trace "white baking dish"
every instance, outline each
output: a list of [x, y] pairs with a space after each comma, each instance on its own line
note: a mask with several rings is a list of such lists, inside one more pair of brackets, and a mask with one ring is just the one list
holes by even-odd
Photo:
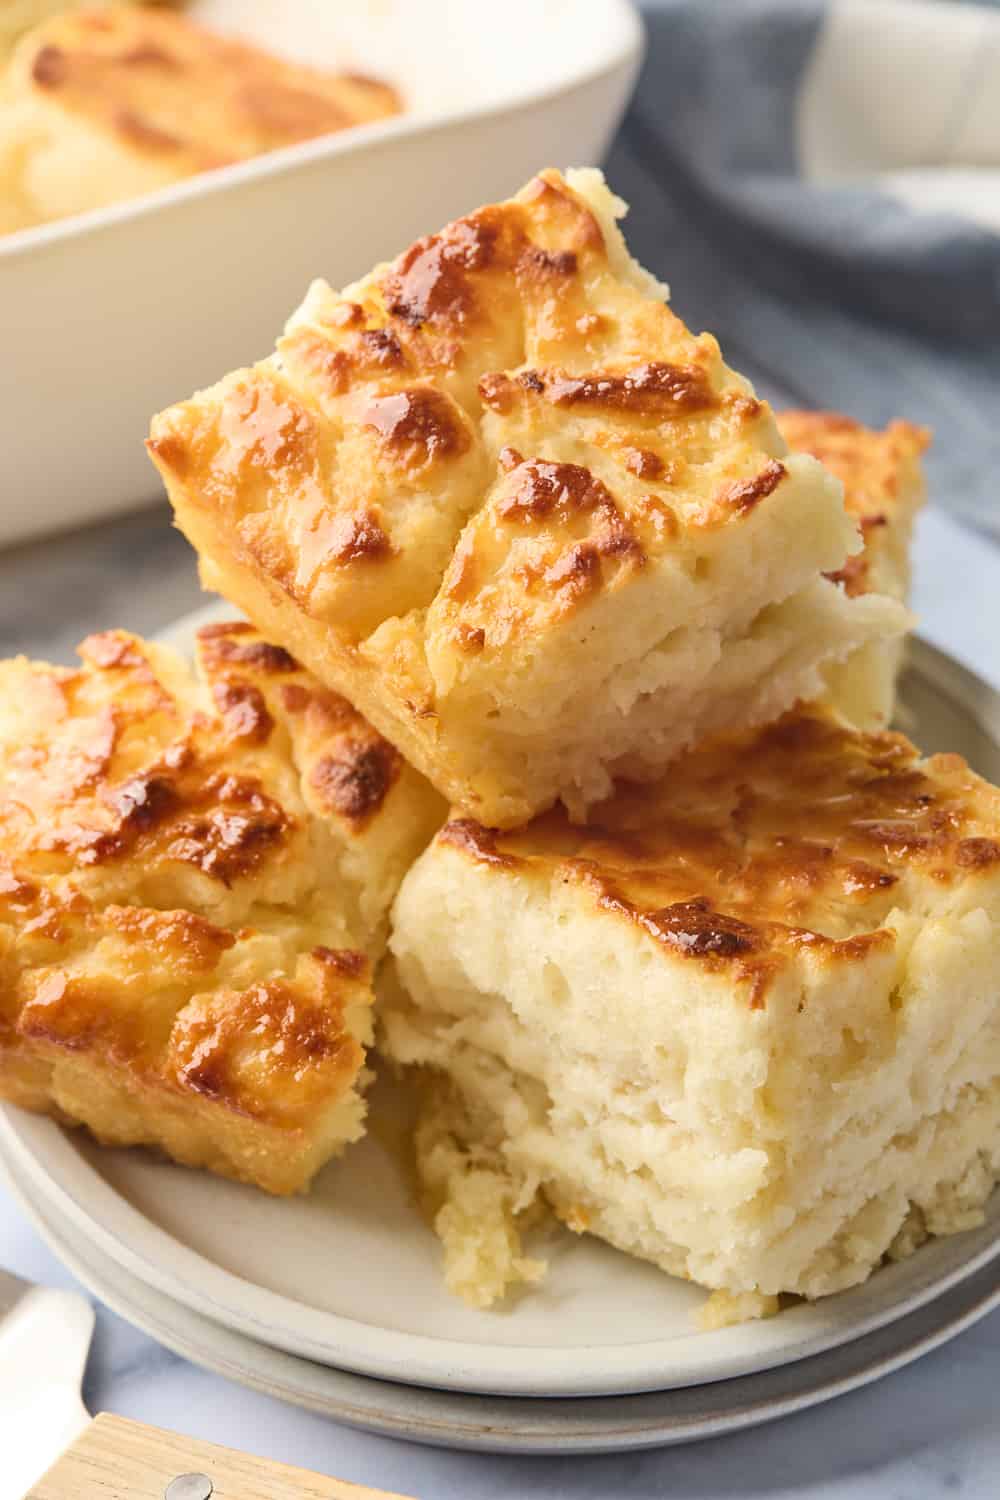
[[151, 412], [265, 353], [313, 276], [343, 284], [455, 215], [514, 190], [542, 165], [582, 165], [599, 160], [624, 109], [641, 56], [642, 29], [629, 0], [506, 0], [500, 5], [453, 0], [194, 0], [193, 15], [294, 57], [381, 75], [401, 88], [409, 109], [400, 117], [311, 142], [208, 174], [137, 200], [0, 239], [0, 543], [136, 506], [158, 494], [159, 485], [142, 448]]

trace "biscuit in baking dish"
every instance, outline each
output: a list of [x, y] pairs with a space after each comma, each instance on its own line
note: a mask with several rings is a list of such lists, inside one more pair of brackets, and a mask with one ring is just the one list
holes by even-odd
[[[56, 15], [76, 10], [93, 9], [93, 0], [6, 0], [0, 10], [0, 66], [2, 66], [14, 45], [23, 34]], [[147, 3], [147, 0], [115, 0], [118, 5]], [[158, 0], [148, 0], [149, 4]]]
[[[843, 482], [846, 507], [859, 524], [864, 540], [864, 550], [852, 556], [834, 576], [851, 595], [874, 591], [906, 603], [910, 584], [910, 550], [914, 520], [926, 497], [921, 457], [931, 438], [926, 429], [901, 420], [892, 421], [884, 430], [871, 429], [841, 414], [830, 412], [786, 411], [775, 414], [778, 426], [791, 449], [810, 453]], [[893, 715], [896, 681], [903, 655], [903, 638], [895, 637], [865, 644], [847, 660], [827, 668], [827, 698], [858, 728], [885, 728]]]
[[[653, 787], [623, 787], [581, 828], [556, 811], [506, 834], [460, 818], [446, 825], [404, 880], [392, 917], [395, 979], [379, 1006], [388, 1057], [444, 1075], [441, 1107], [419, 1141], [448, 1251], [451, 1285], [482, 1305], [520, 1277], [519, 1216], [539, 1190], [568, 1224], [728, 1296], [731, 1307], [758, 1308], [785, 1291], [814, 1298], [863, 1281], [886, 1254], [903, 1254], [923, 1237], [974, 1223], [1000, 1171], [1000, 794], [952, 754], [925, 759], [899, 734], [854, 732], [828, 710], [798, 708], [772, 726], [702, 744]], [[486, 1228], [463, 1210], [473, 1176]]]
[[511, 827], [562, 796], [578, 812], [608, 792], [611, 775], [649, 777], [690, 742], [721, 727], [766, 720], [821, 688], [820, 666], [906, 624], [899, 605], [871, 594], [852, 598], [824, 578], [861, 545], [837, 484], [813, 458], [789, 454], [767, 406], [724, 363], [711, 335], [693, 336], [665, 305], [662, 288], [630, 259], [614, 220], [623, 209], [596, 172], [542, 172], [515, 198], [460, 219], [339, 295], [318, 281], [270, 358], [154, 418], [149, 449], [166, 482], [179, 524], [199, 553], [205, 585], [218, 589], [343, 693], [455, 804], [488, 823]]
[[21, 39], [8, 65], [0, 107], [0, 229], [9, 231], [132, 198], [206, 170], [398, 112], [400, 100], [389, 86], [358, 75], [330, 73], [279, 58], [240, 41], [214, 33], [169, 10], [109, 7], [57, 15]]
[[371, 965], [384, 948], [387, 909], [404, 871], [439, 821], [443, 810], [432, 790], [358, 714], [245, 624], [204, 629], [199, 640], [201, 683], [175, 655], [118, 630], [91, 637], [80, 648], [84, 666], [74, 671], [19, 659], [0, 663], [0, 1096], [83, 1125], [105, 1143], [158, 1145], [176, 1158], [283, 1194], [302, 1188], [325, 1160], [363, 1132], [365, 1052], [371, 1038]]

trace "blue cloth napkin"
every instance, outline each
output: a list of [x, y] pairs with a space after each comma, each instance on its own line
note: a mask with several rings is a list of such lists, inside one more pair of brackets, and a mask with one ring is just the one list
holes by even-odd
[[608, 161], [609, 182], [633, 205], [626, 231], [638, 257], [671, 284], [673, 305], [688, 324], [716, 332], [727, 356], [774, 404], [837, 408], [875, 425], [900, 415], [935, 429], [928, 465], [933, 498], [1000, 538], [1000, 9], [938, 0], [644, 0], [649, 49], [637, 94]]

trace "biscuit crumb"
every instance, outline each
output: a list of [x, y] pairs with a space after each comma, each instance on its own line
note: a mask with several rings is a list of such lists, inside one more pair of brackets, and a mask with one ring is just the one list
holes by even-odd
[[699, 1331], [710, 1332], [750, 1321], [772, 1318], [780, 1311], [780, 1298], [755, 1291], [737, 1293], [721, 1290], [713, 1291], [695, 1313], [694, 1318]]
[[500, 1152], [483, 1143], [468, 1144], [471, 1132], [458, 1096], [441, 1081], [426, 1086], [414, 1143], [421, 1206], [441, 1242], [444, 1256], [444, 1277], [449, 1292], [480, 1310], [492, 1307], [518, 1288], [540, 1284], [548, 1269], [546, 1260], [524, 1255], [524, 1233], [539, 1223], [545, 1212], [534, 1185], [508, 1168]]

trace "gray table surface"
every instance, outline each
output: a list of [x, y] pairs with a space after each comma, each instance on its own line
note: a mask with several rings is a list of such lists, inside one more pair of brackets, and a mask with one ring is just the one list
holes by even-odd
[[164, 503], [125, 517], [0, 552], [0, 649], [5, 657], [19, 652], [63, 663], [73, 662], [75, 645], [89, 632], [113, 626], [125, 626], [141, 634], [151, 634], [198, 605], [200, 594], [192, 550], [171, 524], [169, 507]]
[[[955, 1495], [987, 1500], [1000, 1496], [1000, 1314], [996, 1314], [917, 1364], [865, 1390], [774, 1425], [720, 1441], [617, 1458], [513, 1459], [440, 1452], [355, 1433], [195, 1369], [102, 1308], [85, 1388], [90, 1405], [344, 1478], [435, 1500], [469, 1500], [473, 1497], [674, 1497], [678, 1500], [772, 1500], [793, 1495], [815, 1500], [942, 1500]], [[162, 508], [57, 539], [0, 554], [0, 641], [5, 655], [15, 650], [68, 662], [77, 639], [92, 630], [117, 624], [151, 633], [199, 602], [193, 559]], [[1000, 550], [933, 511], [924, 518], [917, 546], [916, 604], [924, 635], [1000, 685], [1000, 662], [995, 649], [1000, 616]], [[41, 1282], [73, 1284], [0, 1187], [0, 1265]]]

